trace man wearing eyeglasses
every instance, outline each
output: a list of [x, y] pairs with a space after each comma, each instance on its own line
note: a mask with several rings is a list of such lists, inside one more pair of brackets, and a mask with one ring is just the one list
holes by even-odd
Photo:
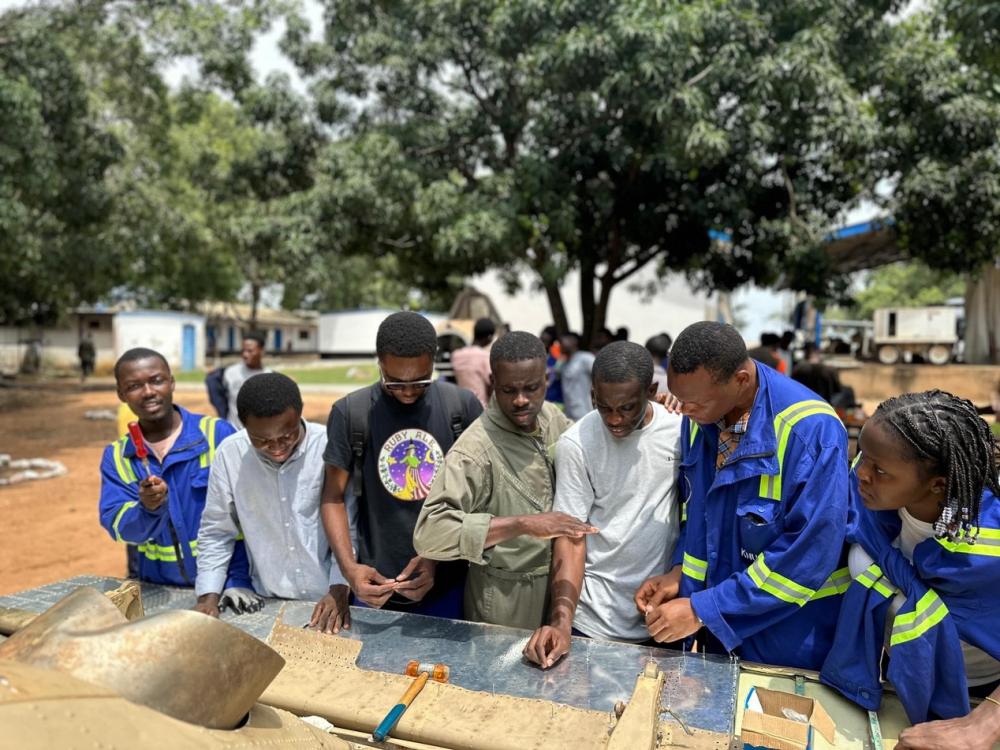
[[237, 538], [242, 535], [249, 558], [253, 589], [262, 596], [278, 598], [317, 601], [310, 624], [331, 633], [335, 624], [331, 614], [347, 608], [348, 589], [322, 532], [319, 509], [324, 476], [323, 453], [327, 445], [324, 427], [302, 420], [302, 399], [298, 386], [287, 376], [277, 373], [265, 373], [245, 382], [236, 400], [239, 418], [246, 427], [221, 446], [212, 470], [198, 538], [197, 610], [218, 617], [222, 581]]
[[[444, 456], [462, 431], [478, 418], [483, 409], [472, 392], [432, 379], [437, 344], [436, 331], [426, 318], [410, 311], [392, 314], [380, 325], [375, 342], [381, 380], [335, 403], [327, 425], [326, 475], [322, 509], [323, 522], [330, 544], [359, 605], [456, 618], [462, 616], [462, 591], [467, 565], [463, 562], [436, 563], [418, 556], [411, 541], [420, 510], [434, 480], [443, 469]], [[349, 485], [357, 505], [357, 551], [352, 544], [345, 500]], [[344, 627], [349, 627], [349, 614], [344, 611]]]

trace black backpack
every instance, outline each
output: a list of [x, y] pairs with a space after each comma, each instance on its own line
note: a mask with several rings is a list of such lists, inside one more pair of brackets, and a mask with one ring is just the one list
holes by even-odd
[[206, 375], [205, 380], [209, 401], [216, 410], [220, 419], [227, 419], [229, 406], [228, 397], [228, 391], [226, 387], [224, 378], [225, 368], [220, 367], [212, 370]]
[[[345, 397], [346, 425], [353, 457], [352, 466], [352, 484], [356, 499], [362, 497], [364, 454], [370, 439], [369, 419], [372, 407], [381, 387], [377, 382], [369, 387], [352, 392]], [[434, 387], [438, 388], [443, 404], [449, 415], [449, 420], [454, 440], [457, 440], [464, 430], [465, 412], [460, 388], [447, 382], [437, 381]]]

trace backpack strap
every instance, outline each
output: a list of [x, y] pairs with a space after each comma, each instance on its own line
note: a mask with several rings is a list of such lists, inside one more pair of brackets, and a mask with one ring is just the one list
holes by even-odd
[[355, 497], [360, 499], [363, 491], [363, 477], [364, 455], [370, 440], [370, 431], [369, 418], [373, 401], [373, 393], [371, 387], [349, 393], [345, 398], [346, 404], [346, 423], [350, 447], [352, 452], [352, 484]]
[[449, 416], [449, 421], [453, 436], [453, 440], [457, 441], [464, 430], [466, 418], [465, 409], [460, 388], [450, 383], [439, 381], [441, 399], [446, 412]]

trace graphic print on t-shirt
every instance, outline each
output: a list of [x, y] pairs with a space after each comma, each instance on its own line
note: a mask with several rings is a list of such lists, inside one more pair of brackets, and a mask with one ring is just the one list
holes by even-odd
[[378, 456], [378, 470], [383, 485], [387, 491], [397, 499], [405, 501], [422, 501], [428, 496], [432, 482], [443, 465], [444, 455], [437, 440], [430, 433], [417, 429], [405, 429], [394, 433], [384, 444]]

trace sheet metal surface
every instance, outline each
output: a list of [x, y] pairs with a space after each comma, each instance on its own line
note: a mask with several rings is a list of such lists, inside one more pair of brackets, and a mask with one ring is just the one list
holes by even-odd
[[[363, 608], [352, 607], [352, 628], [342, 635], [364, 642], [357, 665], [366, 669], [400, 673], [409, 659], [449, 664], [452, 682], [467, 689], [549, 700], [581, 708], [609, 711], [617, 700], [627, 700], [647, 660], [654, 659], [667, 676], [661, 704], [670, 708], [692, 726], [717, 732], [732, 732], [740, 668], [735, 661], [720, 657], [692, 655], [621, 643], [574, 638], [571, 653], [556, 666], [544, 672], [526, 663], [521, 654], [530, 632], [509, 628]], [[92, 586], [103, 592], [118, 586], [119, 579], [82, 576], [0, 598], [0, 606], [42, 611], [79, 586]], [[224, 612], [222, 619], [261, 639], [266, 639], [283, 604], [285, 624], [300, 626], [308, 623], [313, 604], [269, 599], [261, 612], [239, 616]], [[191, 590], [142, 583], [143, 602], [147, 613], [194, 606], [195, 598]]]

